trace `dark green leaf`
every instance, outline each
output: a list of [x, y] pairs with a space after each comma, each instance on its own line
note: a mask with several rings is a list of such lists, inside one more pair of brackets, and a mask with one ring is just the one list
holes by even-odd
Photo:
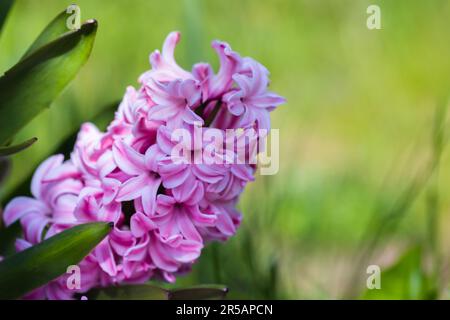
[[182, 289], [169, 290], [150, 284], [142, 284], [140, 285], [133, 285], [117, 286], [93, 290], [88, 294], [91, 299], [100, 300], [194, 300], [217, 299], [224, 299], [228, 291], [226, 287], [218, 285], [205, 285]]
[[9, 156], [17, 153], [22, 151], [26, 149], [36, 142], [37, 140], [37, 138], [32, 138], [22, 143], [15, 145], [4, 147], [0, 147], [0, 156]]
[[16, 239], [20, 237], [22, 230], [20, 222], [17, 222], [6, 228], [0, 228], [0, 256], [7, 257], [15, 253], [15, 243]]
[[147, 284], [143, 284], [141, 285], [130, 285], [120, 286], [94, 290], [92, 294], [92, 297], [97, 300], [167, 300], [169, 296], [169, 292], [162, 288], [153, 285]]
[[66, 272], [68, 266], [77, 264], [86, 256], [90, 253], [93, 248], [110, 232], [113, 224], [105, 223], [93, 223], [76, 226], [48, 239], [39, 244], [21, 252], [11, 256], [0, 263], [0, 299], [17, 299], [29, 292], [45, 284]]
[[88, 21], [78, 30], [66, 34], [54, 41], [40, 48], [7, 72], [0, 80], [0, 145], [4, 145], [15, 134], [38, 114], [50, 105], [54, 100], [75, 76], [87, 60], [92, 50], [97, 28], [97, 21]]
[[38, 49], [47, 44], [55, 40], [64, 34], [71, 31], [67, 27], [67, 21], [68, 15], [65, 10], [62, 12], [51, 21], [34, 42], [23, 56], [22, 60], [29, 56]]
[[12, 6], [14, 2], [14, 0], [1, 0], [0, 3], [0, 32], [2, 28], [5, 21]]
[[169, 294], [169, 300], [205, 300], [220, 299], [224, 299], [228, 292], [228, 288], [218, 285], [203, 285], [194, 287], [181, 289], [171, 290]]
[[4, 183], [10, 172], [11, 168], [11, 163], [10, 159], [4, 157], [0, 157], [0, 188], [3, 183]]

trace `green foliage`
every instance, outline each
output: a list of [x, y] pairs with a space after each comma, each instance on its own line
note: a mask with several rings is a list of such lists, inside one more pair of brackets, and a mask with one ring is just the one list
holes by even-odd
[[2, 0], [0, 3], [0, 33], [1, 31], [1, 30], [11, 8], [14, 2], [14, 0]]
[[0, 256], [7, 257], [15, 253], [15, 241], [21, 234], [22, 230], [20, 222], [17, 222], [6, 228], [0, 228]]
[[0, 143], [4, 144], [9, 140], [25, 125], [43, 110], [48, 107], [74, 77], [87, 60], [91, 52], [96, 34], [97, 24], [94, 20], [84, 24], [79, 30], [71, 32], [38, 49], [7, 72], [0, 80]]
[[424, 271], [422, 264], [423, 262], [423, 258], [422, 249], [419, 247], [414, 247], [401, 256], [395, 264], [386, 270], [381, 272], [381, 289], [368, 289], [361, 297], [361, 299], [375, 299], [379, 300], [406, 299], [429, 299], [436, 298], [436, 292], [430, 288], [430, 279]]
[[44, 241], [37, 245], [9, 257], [0, 263], [0, 299], [18, 299], [28, 292], [41, 286], [56, 278], [65, 272], [68, 266], [78, 264], [110, 231], [113, 224], [105, 223], [92, 223], [77, 226], [62, 232]]
[[143, 284], [141, 285], [128, 285], [105, 288], [99, 289], [95, 289], [87, 295], [91, 298], [89, 299], [100, 300], [168, 300], [168, 291], [159, 287], [149, 284]]
[[[95, 14], [105, 31], [96, 43], [95, 54], [74, 84], [46, 113], [38, 117], [16, 137], [21, 141], [34, 136], [40, 137], [39, 143], [13, 159], [13, 169], [1, 196], [4, 201], [13, 193], [24, 195], [29, 192], [29, 180], [19, 193], [16, 188], [29, 177], [40, 162], [58, 149], [58, 145], [83, 121], [91, 121], [107, 99], [122, 95], [126, 85], [134, 84], [137, 76], [149, 68], [148, 53], [159, 47], [169, 30], [180, 30], [183, 37], [176, 54], [181, 66], [189, 68], [192, 61], [218, 61], [209, 46], [212, 39], [224, 40], [243, 55], [258, 58], [271, 72], [271, 88], [287, 97], [290, 102], [273, 113], [273, 128], [281, 128], [280, 151], [280, 172], [263, 188], [266, 177], [260, 177], [246, 189], [240, 205], [243, 212], [242, 227], [228, 243], [206, 248], [191, 274], [177, 279], [177, 285], [191, 285], [214, 282], [228, 284], [231, 298], [264, 298], [271, 278], [275, 278], [277, 297], [298, 298], [342, 298], [343, 278], [360, 287], [366, 283], [350, 276], [359, 260], [354, 259], [366, 250], [385, 256], [400, 245], [420, 239], [427, 243], [424, 199], [416, 187], [408, 190], [408, 184], [424, 183], [415, 175], [430, 147], [427, 137], [432, 126], [433, 105], [437, 97], [447, 94], [450, 81], [450, 43], [448, 39], [450, 6], [447, 0], [427, 1], [381, 1], [383, 31], [369, 31], [365, 25], [367, 1], [344, 3], [330, 0], [318, 1], [299, 0], [199, 1], [192, 5], [189, 0], [182, 7], [179, 0], [154, 1], [133, 0], [133, 5], [123, 2], [104, 10], [102, 1], [78, 0], [79, 4], [85, 14]], [[43, 25], [50, 12], [59, 12], [62, 0], [38, 1], [18, 1], [0, 41], [0, 66], [4, 69], [18, 59]], [[439, 218], [437, 239], [444, 264], [448, 245], [447, 213], [450, 207], [450, 158], [448, 151], [443, 153], [439, 176], [436, 180], [439, 193], [436, 210]], [[252, 250], [246, 249], [247, 225], [251, 230]], [[270, 264], [276, 252], [277, 272], [271, 277]], [[440, 280], [445, 292], [450, 284]], [[162, 19], [161, 12], [172, 12]], [[157, 22], [147, 29], [149, 21]], [[259, 218], [265, 223], [254, 223]]]
[[[2, 157], [4, 158], [1, 158], [0, 156], [0, 186], [1, 186], [8, 176], [10, 171], [11, 165], [10, 159]], [[1, 221], [0, 224], [1, 226]]]
[[140, 285], [126, 285], [92, 290], [88, 295], [89, 295], [91, 299], [100, 300], [194, 300], [217, 299], [224, 299], [229, 289], [219, 285], [205, 285], [180, 289], [167, 289], [151, 284], [142, 284]]
[[188, 288], [169, 290], [169, 300], [190, 300], [221, 299], [225, 299], [228, 292], [228, 289], [222, 286], [218, 285], [200, 285], [202, 286], [188, 287]]

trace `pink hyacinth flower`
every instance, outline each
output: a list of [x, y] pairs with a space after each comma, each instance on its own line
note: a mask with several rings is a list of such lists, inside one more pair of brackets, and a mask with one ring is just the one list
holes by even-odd
[[116, 201], [128, 201], [141, 198], [143, 207], [145, 212], [150, 215], [154, 213], [154, 205], [158, 189], [161, 183], [161, 178], [158, 171], [158, 160], [164, 156], [155, 144], [148, 149], [144, 155], [140, 154], [131, 147], [120, 141], [116, 141], [113, 148], [114, 159], [121, 170], [131, 177], [123, 183], [118, 193]]
[[258, 129], [270, 130], [270, 117], [269, 113], [275, 109], [279, 105], [285, 102], [285, 99], [273, 93], [267, 92], [268, 84], [268, 73], [267, 69], [257, 62], [249, 58], [245, 59], [245, 65], [248, 70], [247, 74], [241, 73], [233, 75], [233, 80], [238, 84], [238, 89], [228, 92], [224, 97], [224, 101], [227, 105], [230, 112], [236, 116], [241, 117], [240, 126], [246, 128], [252, 126], [255, 121], [258, 123]]
[[145, 84], [152, 80], [161, 82], [172, 81], [178, 79], [186, 80], [192, 78], [192, 74], [184, 70], [176, 63], [174, 55], [175, 48], [181, 37], [179, 32], [171, 32], [167, 37], [163, 45], [162, 54], [157, 50], [150, 55], [150, 62], [152, 66], [152, 70], [145, 73], [140, 77], [139, 81], [143, 84]]
[[153, 98], [152, 99], [155, 105], [149, 109], [148, 116], [148, 120], [161, 121], [172, 128], [180, 128], [184, 122], [190, 124], [199, 123], [203, 124], [203, 119], [192, 110], [198, 107], [201, 97], [200, 85], [194, 80], [189, 79], [187, 80], [175, 80], [171, 82], [165, 83], [154, 81], [148, 90]]

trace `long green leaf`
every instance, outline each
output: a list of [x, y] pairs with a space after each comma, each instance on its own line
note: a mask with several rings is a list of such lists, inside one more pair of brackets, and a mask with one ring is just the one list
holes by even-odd
[[0, 147], [0, 156], [9, 156], [24, 150], [31, 146], [33, 144], [37, 141], [37, 138], [32, 138], [22, 143], [15, 145], [4, 147]]
[[169, 296], [169, 291], [159, 287], [153, 285], [147, 284], [142, 284], [140, 285], [132, 285], [118, 286], [95, 290], [91, 293], [92, 297], [96, 300], [168, 300]]
[[194, 287], [181, 289], [171, 290], [169, 296], [169, 300], [209, 300], [218, 299], [220, 300], [225, 298], [228, 292], [228, 288], [220, 285], [203, 285]]
[[2, 28], [5, 21], [12, 6], [14, 2], [14, 0], [1, 0], [0, 3], [0, 32]]
[[79, 30], [65, 34], [56, 40], [42, 47], [8, 71], [0, 80], [0, 145], [4, 145], [15, 134], [38, 114], [50, 105], [75, 76], [87, 60], [91, 52], [95, 38], [97, 27], [97, 21], [91, 20], [83, 25]]
[[0, 263], [0, 299], [17, 299], [29, 292], [51, 281], [66, 272], [68, 266], [78, 264], [110, 231], [113, 224], [105, 223], [91, 223], [74, 227], [46, 240], [39, 244], [21, 252], [11, 256]]
[[204, 285], [181, 289], [169, 290], [150, 284], [143, 284], [139, 285], [133, 285], [117, 286], [92, 290], [88, 295], [95, 300], [195, 300], [218, 299], [224, 299], [228, 291], [226, 287], [218, 285]]
[[55, 40], [64, 34], [71, 31], [67, 27], [67, 23], [68, 15], [65, 9], [49, 23], [46, 28], [45, 28], [23, 56], [22, 60], [29, 56], [38, 49], [47, 44]]

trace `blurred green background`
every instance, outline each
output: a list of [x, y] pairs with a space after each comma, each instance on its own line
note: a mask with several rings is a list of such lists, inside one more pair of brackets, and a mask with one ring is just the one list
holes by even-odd
[[[120, 98], [128, 85], [137, 86], [137, 77], [149, 68], [149, 52], [161, 47], [166, 35], [173, 30], [182, 31], [182, 40], [176, 52], [179, 63], [187, 69], [196, 61], [210, 61], [217, 67], [218, 61], [209, 43], [214, 39], [226, 40], [238, 53], [260, 60], [271, 72], [271, 89], [286, 97], [289, 102], [273, 113], [273, 128], [280, 128], [280, 172], [273, 176], [260, 176], [245, 192], [240, 205], [244, 215], [243, 225], [236, 236], [226, 244], [215, 244], [207, 248], [191, 274], [179, 279], [176, 286], [207, 283], [223, 283], [230, 287], [230, 298], [326, 299], [343, 298], [448, 298], [448, 268], [450, 249], [450, 157], [445, 148], [450, 77], [450, 0], [421, 1], [249, 0], [164, 0], [78, 0], [83, 20], [94, 18], [99, 21], [99, 28], [92, 56], [77, 78], [51, 108], [29, 124], [16, 140], [38, 135], [40, 141], [30, 149], [14, 157], [12, 172], [6, 187], [0, 194], [4, 198], [27, 178], [41, 161], [50, 154], [85, 121], [97, 119], [101, 126], [112, 118], [112, 114], [101, 115], [108, 104]], [[0, 72], [4, 71], [17, 62], [29, 45], [52, 18], [74, 1], [56, 0], [18, 0], [0, 37]], [[366, 284], [366, 267], [372, 264], [380, 265], [383, 272], [382, 289], [363, 294]], [[382, 30], [369, 30], [366, 26], [367, 8], [372, 3], [381, 7]]]

